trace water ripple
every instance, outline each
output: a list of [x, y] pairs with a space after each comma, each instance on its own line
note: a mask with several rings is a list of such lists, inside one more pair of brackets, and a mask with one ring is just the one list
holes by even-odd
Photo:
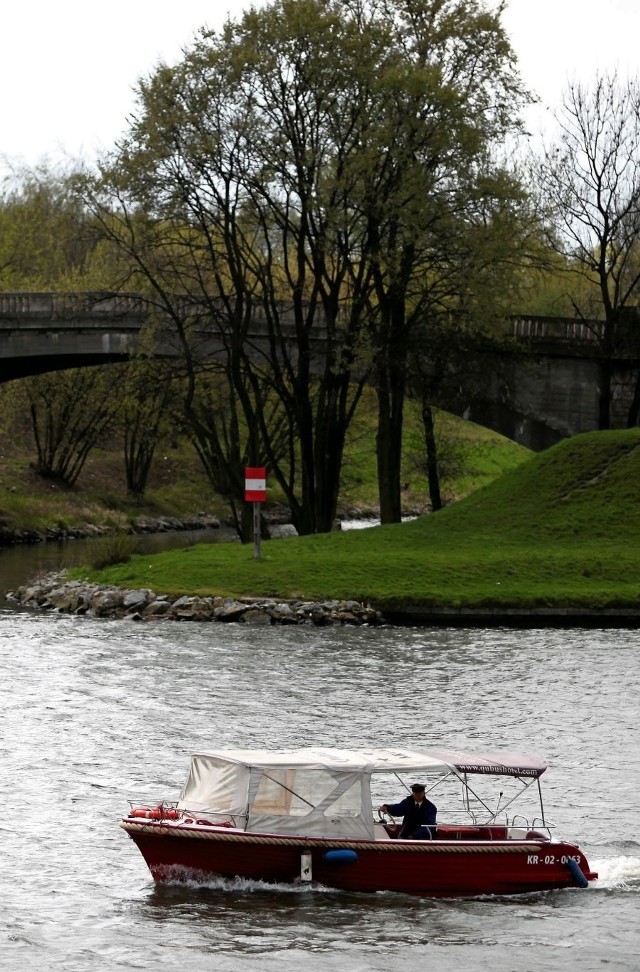
[[[489, 967], [495, 972], [545, 972], [556, 968], [634, 970], [640, 943], [635, 921], [640, 874], [637, 816], [640, 751], [637, 705], [640, 676], [635, 632], [392, 629], [282, 628], [103, 621], [21, 611], [0, 611], [3, 639], [0, 691], [4, 730], [0, 742], [3, 769], [2, 888], [4, 932], [0, 942], [0, 967], [81, 972], [90, 968], [229, 970], [262, 969], [395, 970], [413, 961], [446, 972]], [[549, 760], [546, 809], [562, 834], [580, 840], [601, 876], [595, 887], [516, 898], [458, 902], [430, 901], [389, 894], [352, 895], [321, 889], [226, 881], [155, 887], [137, 850], [116, 825], [129, 800], [147, 802], [175, 795], [184, 781], [191, 751], [227, 746], [276, 748], [309, 744], [334, 746], [447, 745], [534, 750]]]

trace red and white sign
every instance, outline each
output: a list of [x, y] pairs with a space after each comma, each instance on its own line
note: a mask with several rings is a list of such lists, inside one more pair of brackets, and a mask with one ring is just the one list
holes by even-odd
[[262, 467], [245, 467], [245, 502], [264, 502], [266, 499], [266, 468]]

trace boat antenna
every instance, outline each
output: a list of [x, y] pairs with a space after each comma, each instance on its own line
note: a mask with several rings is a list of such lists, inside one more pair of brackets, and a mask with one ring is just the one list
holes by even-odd
[[538, 776], [537, 781], [540, 808], [542, 821], [542, 825], [546, 826], [545, 820], [544, 807], [541, 787], [541, 783], [540, 776]]

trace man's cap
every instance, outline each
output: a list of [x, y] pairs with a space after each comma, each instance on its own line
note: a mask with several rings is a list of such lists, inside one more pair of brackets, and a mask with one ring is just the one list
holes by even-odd
[[411, 787], [411, 791], [415, 793], [416, 792], [424, 792], [425, 790], [425, 785], [418, 783], [414, 783]]

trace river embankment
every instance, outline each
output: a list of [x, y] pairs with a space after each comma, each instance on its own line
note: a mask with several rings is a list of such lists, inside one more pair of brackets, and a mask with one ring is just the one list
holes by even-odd
[[382, 615], [372, 607], [353, 600], [280, 600], [265, 598], [236, 598], [217, 596], [175, 596], [159, 593], [149, 589], [125, 589], [112, 585], [103, 585], [81, 580], [67, 580], [64, 572], [50, 574], [7, 593], [7, 600], [22, 606], [81, 616], [126, 619], [133, 621], [158, 621], [235, 622], [277, 625], [311, 624], [320, 627], [336, 624], [351, 625], [375, 625], [383, 622]]
[[[251, 557], [247, 545], [208, 543], [150, 556], [136, 556], [83, 574], [93, 584], [130, 592], [108, 609], [124, 617], [172, 616], [167, 606], [197, 619], [260, 620], [270, 623], [313, 623], [313, 604], [328, 605], [316, 618], [363, 623], [352, 605], [364, 606], [364, 624], [381, 621], [395, 626], [609, 628], [640, 628], [640, 511], [636, 485], [640, 476], [640, 429], [581, 435], [532, 458], [486, 487], [433, 515], [369, 530], [351, 530], [292, 537], [264, 544], [262, 558]], [[42, 591], [42, 606], [82, 614], [94, 609], [93, 593], [76, 602], [53, 604], [50, 591]], [[150, 591], [141, 609], [129, 599], [142, 589]], [[18, 593], [19, 603], [40, 602], [24, 591]], [[202, 611], [197, 600], [179, 600], [201, 594]], [[286, 610], [276, 613], [274, 605], [286, 604]]]
[[141, 622], [155, 621], [247, 623], [261, 625], [313, 625], [320, 627], [335, 625], [376, 625], [487, 628], [572, 628], [595, 629], [640, 628], [640, 611], [632, 608], [589, 609], [572, 607], [465, 607], [427, 607], [409, 604], [389, 610], [382, 610], [355, 600], [328, 599], [319, 601], [274, 598], [173, 595], [144, 588], [123, 588], [80, 580], [67, 580], [65, 571], [51, 573], [6, 593], [6, 600], [21, 607], [94, 618], [113, 618]]

